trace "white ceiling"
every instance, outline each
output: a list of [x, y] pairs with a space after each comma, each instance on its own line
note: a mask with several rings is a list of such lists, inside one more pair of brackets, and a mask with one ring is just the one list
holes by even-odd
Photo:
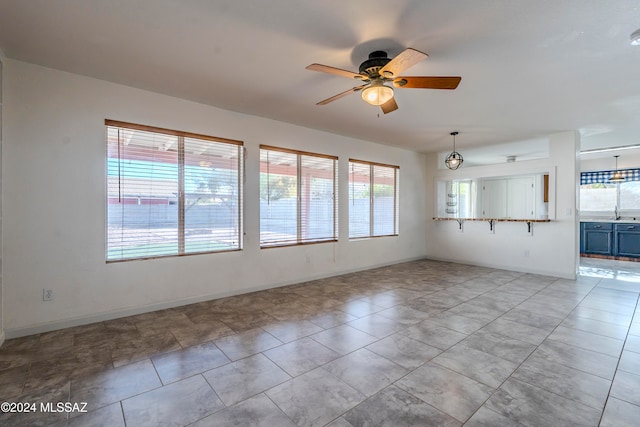
[[[450, 149], [452, 130], [460, 131], [456, 144], [460, 152], [517, 140], [523, 152], [539, 152], [538, 143], [549, 133], [579, 129], [583, 148], [640, 144], [640, 46], [629, 45], [629, 35], [640, 27], [640, 3], [634, 0], [392, 0], [312, 0], [0, 0], [0, 48], [8, 57], [225, 108], [340, 134], [425, 152]], [[305, 70], [305, 66], [315, 62], [355, 71], [372, 50], [386, 50], [393, 57], [407, 46], [428, 53], [431, 57], [406, 71], [405, 75], [460, 75], [463, 80], [456, 91], [409, 89], [395, 91], [399, 109], [386, 116], [354, 94], [321, 107], [314, 103], [355, 86], [349, 79]]]

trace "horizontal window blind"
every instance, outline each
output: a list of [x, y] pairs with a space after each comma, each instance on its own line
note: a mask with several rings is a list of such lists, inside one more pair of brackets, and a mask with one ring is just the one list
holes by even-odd
[[397, 178], [398, 168], [375, 165], [372, 165], [373, 191], [373, 210], [374, 214], [373, 229], [373, 236], [382, 236], [397, 235], [397, 205], [396, 201], [397, 191]]
[[260, 149], [260, 193], [261, 197], [260, 212], [260, 246], [267, 246], [286, 244], [296, 244], [298, 239], [298, 210], [297, 196], [298, 192], [297, 171], [297, 154], [278, 152], [279, 151]]
[[349, 167], [349, 238], [356, 238], [398, 235], [398, 189], [399, 167], [350, 159]]
[[372, 235], [371, 225], [372, 221], [371, 214], [372, 214], [371, 197], [371, 165], [361, 163], [349, 162], [349, 238], [368, 237]]
[[337, 220], [337, 157], [265, 146], [261, 146], [260, 155], [260, 243], [261, 247], [280, 246], [333, 241], [337, 240], [338, 231]]
[[242, 186], [243, 148], [241, 142], [150, 127], [107, 120], [107, 229], [106, 260], [113, 261], [201, 253], [242, 249]]

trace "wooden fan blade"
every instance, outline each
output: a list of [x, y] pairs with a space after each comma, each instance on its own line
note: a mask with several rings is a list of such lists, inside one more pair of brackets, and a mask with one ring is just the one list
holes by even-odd
[[379, 70], [379, 74], [384, 77], [391, 78], [396, 77], [405, 70], [428, 57], [426, 53], [421, 52], [411, 48], [407, 48], [399, 54], [383, 67]]
[[380, 106], [384, 114], [387, 114], [394, 111], [398, 109], [398, 106], [395, 100], [396, 99], [392, 97], [390, 100]]
[[328, 66], [320, 64], [315, 63], [306, 67], [307, 70], [322, 72], [345, 77], [353, 79], [363, 79], [364, 76], [350, 71]]
[[336, 100], [346, 96], [354, 92], [360, 91], [361, 90], [368, 85], [363, 85], [361, 86], [357, 86], [338, 94], [319, 102], [315, 105], [325, 105]]
[[456, 89], [461, 80], [461, 77], [441, 77], [419, 76], [417, 77], [399, 77], [393, 80], [394, 87], [399, 88], [412, 88], [435, 89], [450, 89], [448, 90]]

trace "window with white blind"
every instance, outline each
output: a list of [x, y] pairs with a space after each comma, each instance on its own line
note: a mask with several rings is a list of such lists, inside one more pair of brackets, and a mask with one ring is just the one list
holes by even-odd
[[337, 157], [266, 146], [260, 146], [260, 247], [270, 247], [336, 241], [338, 236], [337, 213]]
[[115, 261], [236, 250], [242, 249], [242, 211], [243, 143], [238, 141], [109, 120], [105, 120], [107, 145], [107, 212], [106, 261]]
[[[635, 168], [633, 169], [625, 169], [584, 172], [581, 173], [580, 198], [580, 210], [583, 215], [598, 216], [613, 216], [617, 211], [618, 215], [636, 217], [640, 212], [640, 169]], [[609, 179], [616, 171], [624, 177], [624, 181], [620, 182], [610, 182]]]
[[349, 163], [349, 238], [359, 238], [398, 235], [398, 183], [399, 167], [351, 159]]

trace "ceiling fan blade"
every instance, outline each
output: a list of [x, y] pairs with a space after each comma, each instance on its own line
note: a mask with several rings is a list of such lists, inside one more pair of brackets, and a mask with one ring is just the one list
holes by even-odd
[[399, 77], [393, 80], [393, 86], [397, 88], [412, 88], [435, 89], [450, 89], [448, 90], [456, 89], [461, 80], [461, 77], [443, 77], [421, 76], [416, 77]]
[[394, 111], [398, 109], [398, 106], [395, 100], [396, 99], [392, 97], [390, 100], [380, 106], [384, 114], [387, 114]]
[[319, 102], [315, 105], [325, 105], [336, 100], [346, 96], [354, 92], [360, 91], [361, 90], [368, 85], [363, 85], [361, 86], [357, 86], [338, 94], [326, 99]]
[[399, 54], [383, 67], [379, 70], [379, 74], [384, 77], [391, 78], [397, 76], [405, 70], [427, 58], [427, 54], [411, 48], [407, 48]]
[[363, 75], [346, 70], [341, 69], [320, 64], [315, 63], [306, 67], [307, 70], [322, 72], [345, 77], [353, 79], [363, 79]]

